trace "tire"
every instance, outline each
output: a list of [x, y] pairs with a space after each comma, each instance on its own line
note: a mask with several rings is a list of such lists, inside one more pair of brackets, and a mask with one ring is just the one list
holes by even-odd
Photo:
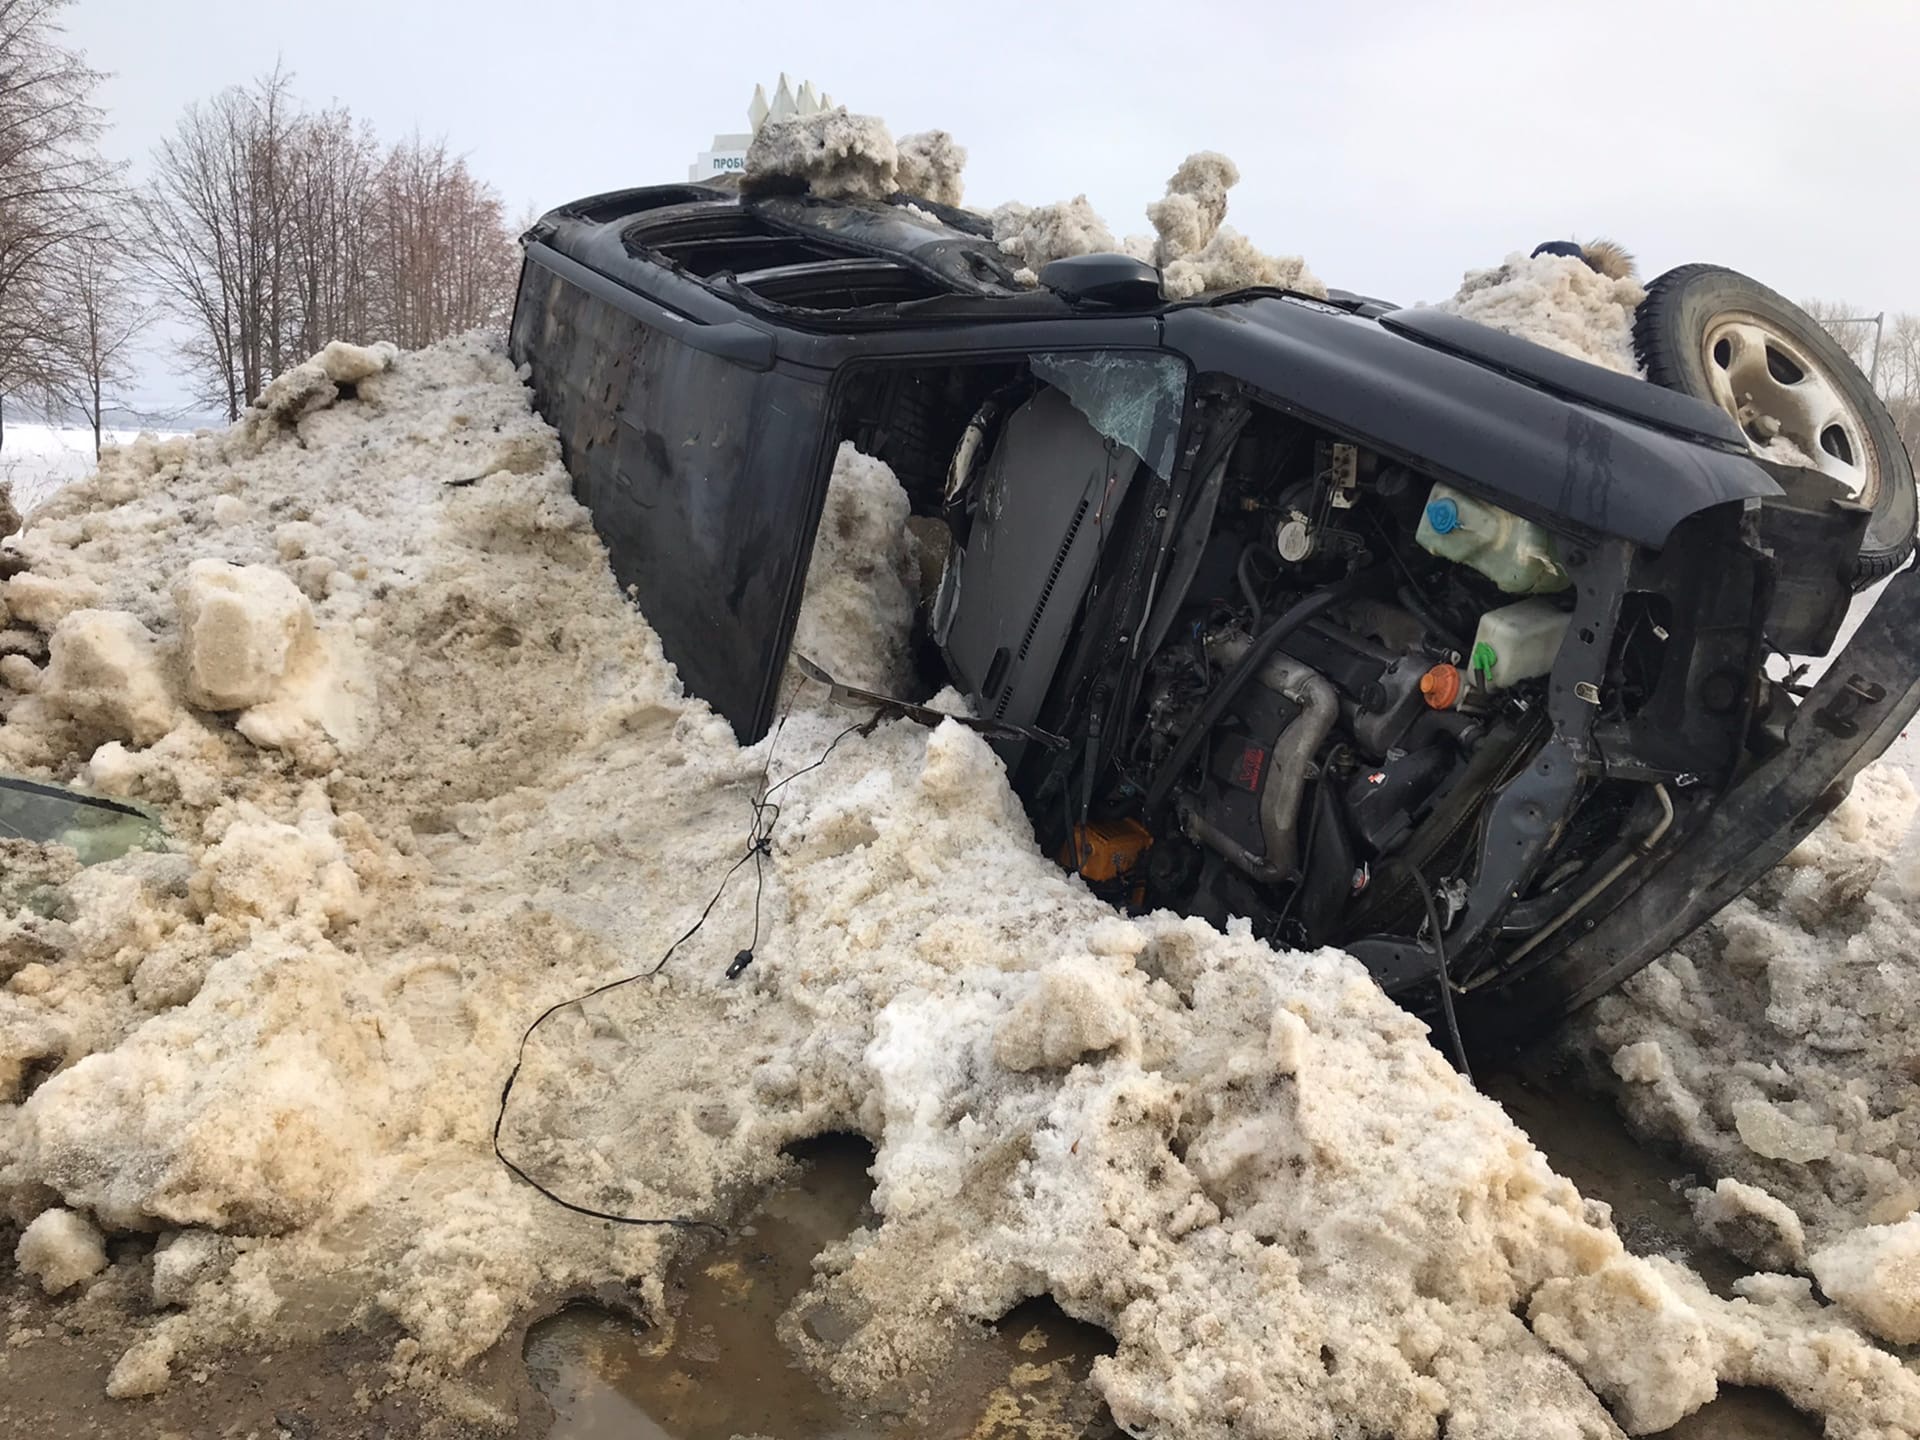
[[[1871, 514], [1853, 574], [1858, 589], [1896, 571], [1914, 551], [1917, 507], [1913, 467], [1894, 420], [1859, 369], [1822, 326], [1794, 304], [1754, 280], [1722, 267], [1698, 264], [1673, 269], [1650, 283], [1633, 322], [1636, 354], [1651, 382], [1705, 400], [1733, 416], [1760, 457], [1822, 471], [1869, 507]], [[1792, 451], [1782, 449], [1770, 434], [1792, 443]]]

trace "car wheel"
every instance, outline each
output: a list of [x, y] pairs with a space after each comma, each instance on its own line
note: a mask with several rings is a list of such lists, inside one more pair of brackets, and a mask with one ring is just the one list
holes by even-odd
[[1872, 512], [1855, 568], [1856, 588], [1895, 571], [1914, 550], [1917, 497], [1912, 464], [1893, 419], [1865, 377], [1827, 331], [1800, 308], [1752, 279], [1716, 265], [1687, 265], [1652, 280], [1633, 322], [1636, 353], [1650, 381], [1713, 403], [1735, 419], [1758, 457], [1821, 471]]

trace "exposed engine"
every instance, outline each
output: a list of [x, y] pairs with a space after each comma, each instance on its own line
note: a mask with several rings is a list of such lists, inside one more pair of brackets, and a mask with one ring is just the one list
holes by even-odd
[[[1218, 477], [1215, 504], [1192, 523], [1211, 523], [1165, 635], [1145, 666], [1135, 715], [1121, 725], [1114, 772], [1122, 778], [1086, 804], [1063, 857], [1125, 901], [1195, 913], [1218, 923], [1249, 916], [1259, 932], [1293, 944], [1341, 940], [1361, 928], [1420, 929], [1420, 898], [1393, 865], [1411, 849], [1416, 863], [1444, 870], [1466, 844], [1479, 801], [1539, 737], [1540, 693], [1572, 608], [1551, 595], [1567, 582], [1536, 528], [1351, 447], [1274, 419], [1247, 426]], [[1262, 650], [1260, 640], [1291, 607], [1305, 604], [1319, 611]], [[1130, 870], [1113, 861], [1112, 847], [1133, 844], [1143, 858]], [[1460, 543], [1470, 525], [1484, 543], [1472, 554]]]
[[955, 541], [928, 626], [947, 671], [993, 729], [1043, 845], [1116, 904], [1250, 922], [1256, 934], [1283, 945], [1341, 944], [1395, 994], [1443, 994], [1510, 977], [1734, 773], [1744, 734], [1765, 732], [1767, 691], [1744, 678], [1757, 648], [1752, 561], [1726, 511], [1662, 555], [1554, 529], [1229, 390], [1204, 397], [1181, 437], [1142, 418], [1159, 377], [1115, 362], [1081, 371], [1048, 359], [1045, 377], [1005, 382], [978, 411], [946, 476], [943, 513]]

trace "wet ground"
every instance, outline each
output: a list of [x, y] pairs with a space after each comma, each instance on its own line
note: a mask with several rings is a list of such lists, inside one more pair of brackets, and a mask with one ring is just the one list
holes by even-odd
[[909, 1436], [931, 1440], [1102, 1440], [1119, 1434], [1086, 1383], [1094, 1357], [1113, 1349], [1105, 1332], [1072, 1321], [1048, 1302], [1031, 1303], [960, 1343], [931, 1396], [900, 1396], [896, 1404], [870, 1411], [853, 1410], [792, 1362], [777, 1333], [778, 1322], [812, 1282], [812, 1257], [873, 1217], [869, 1209], [871, 1149], [857, 1139], [831, 1137], [797, 1151], [798, 1173], [792, 1182], [774, 1192], [727, 1241], [694, 1261], [677, 1280], [670, 1325], [652, 1328], [588, 1307], [575, 1307], [532, 1329], [525, 1350], [529, 1374], [555, 1409], [554, 1440], [730, 1440], [737, 1435], [783, 1440], [865, 1440]]
[[[686, 1267], [670, 1297], [671, 1324], [654, 1328], [589, 1307], [575, 1307], [531, 1329], [525, 1351], [529, 1375], [557, 1413], [551, 1440], [889, 1440], [908, 1435], [934, 1440], [1105, 1440], [1120, 1435], [1086, 1383], [1092, 1360], [1113, 1347], [1104, 1332], [1072, 1321], [1045, 1302], [1028, 1305], [959, 1348], [934, 1397], [865, 1413], [845, 1405], [791, 1360], [777, 1333], [778, 1322], [811, 1282], [813, 1256], [869, 1220], [871, 1150], [857, 1139], [830, 1138], [800, 1151], [795, 1179], [772, 1194], [731, 1239]], [[1721, 1292], [1745, 1271], [1699, 1238], [1684, 1193], [1699, 1180], [1683, 1166], [1631, 1137], [1612, 1108], [1554, 1072], [1547, 1058], [1525, 1058], [1477, 1077], [1482, 1089], [1506, 1107], [1558, 1169], [1587, 1195], [1612, 1205], [1615, 1225], [1635, 1250], [1681, 1257]], [[1769, 1392], [1732, 1390], [1665, 1435], [1680, 1440], [1812, 1440], [1820, 1429]]]

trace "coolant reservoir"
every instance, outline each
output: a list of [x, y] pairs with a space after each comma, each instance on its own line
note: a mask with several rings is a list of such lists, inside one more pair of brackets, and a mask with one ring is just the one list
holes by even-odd
[[1544, 599], [1530, 599], [1484, 613], [1479, 620], [1468, 668], [1477, 686], [1496, 691], [1550, 672], [1569, 624], [1570, 614]]
[[1417, 530], [1417, 543], [1429, 553], [1473, 567], [1509, 594], [1545, 594], [1566, 588], [1571, 581], [1558, 562], [1553, 536], [1539, 525], [1438, 482], [1432, 488]]

